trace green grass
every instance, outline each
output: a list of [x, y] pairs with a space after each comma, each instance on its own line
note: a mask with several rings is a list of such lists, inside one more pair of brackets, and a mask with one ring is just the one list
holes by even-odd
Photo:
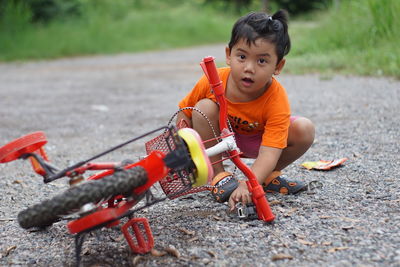
[[23, 7], [14, 7], [11, 11], [13, 15], [0, 21], [0, 61], [27, 60], [105, 53], [134, 52], [148, 50], [157, 50], [221, 42], [228, 42], [231, 27], [235, 18], [232, 16], [219, 14], [201, 6], [195, 6], [188, 4], [181, 4], [173, 6], [163, 4], [158, 1], [148, 1], [141, 6], [136, 5], [129, 1], [103, 1], [95, 5], [87, 5], [83, 11], [83, 15], [79, 18], [53, 22], [47, 25], [33, 25], [29, 23], [29, 15]]
[[[81, 17], [65, 18], [46, 25], [29, 23], [31, 14], [22, 6], [8, 6], [0, 20], [0, 61], [31, 60], [96, 54], [105, 54], [166, 49], [213, 43], [228, 42], [231, 28], [237, 16], [228, 11], [214, 10], [203, 5], [201, 0], [131, 0], [80, 0], [83, 4]], [[341, 0], [339, 6], [302, 19], [296, 18], [290, 23], [289, 28], [292, 40], [292, 49], [288, 56], [285, 72], [299, 74], [314, 72], [321, 73], [328, 77], [336, 73], [347, 74], [400, 77], [400, 15], [400, 0]]]
[[290, 29], [293, 44], [293, 48], [287, 59], [286, 71], [297, 74], [315, 72], [329, 74], [335, 73], [379, 76], [384, 75], [400, 78], [400, 20], [398, 15], [400, 11], [400, 0], [354, 0], [352, 1], [342, 1], [339, 8], [332, 8], [328, 13], [317, 14], [317, 18], [312, 21], [298, 21], [291, 24]]

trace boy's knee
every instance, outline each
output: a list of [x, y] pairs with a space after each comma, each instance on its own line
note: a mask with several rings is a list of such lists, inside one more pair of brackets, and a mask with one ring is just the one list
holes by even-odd
[[[202, 99], [196, 103], [195, 108], [199, 110], [203, 113], [208, 117], [219, 116], [219, 108], [217, 104], [213, 101], [209, 99], [205, 98], [206, 99]], [[202, 116], [195, 111], [193, 114], [195, 116], [199, 115]]]
[[310, 146], [313, 143], [315, 135], [315, 127], [311, 120], [307, 118], [303, 117], [297, 119], [293, 122], [291, 126], [294, 137], [296, 143], [301, 143], [301, 144]]

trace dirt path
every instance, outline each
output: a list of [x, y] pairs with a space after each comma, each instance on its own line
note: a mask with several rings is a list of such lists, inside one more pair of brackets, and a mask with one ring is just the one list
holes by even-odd
[[[322, 79], [317, 75], [294, 76], [284, 74], [278, 77], [287, 89], [294, 114], [300, 114], [311, 118], [317, 126], [316, 142], [307, 154], [287, 170], [286, 175], [307, 181], [320, 181], [322, 187], [298, 196], [268, 195], [278, 219], [271, 226], [258, 221], [241, 221], [227, 215], [225, 205], [213, 203], [208, 195], [203, 193], [172, 201], [167, 201], [147, 209], [139, 215], [149, 218], [153, 231], [157, 250], [173, 245], [180, 254], [179, 258], [169, 255], [158, 257], [149, 254], [139, 257], [130, 253], [127, 245], [118, 230], [106, 229], [95, 232], [88, 237], [83, 248], [83, 266], [110, 266], [131, 265], [154, 266], [164, 264], [175, 266], [287, 266], [313, 266], [317, 265], [338, 266], [400, 266], [400, 188], [399, 183], [400, 141], [400, 82], [387, 78], [368, 78], [335, 76], [330, 79]], [[61, 167], [85, 158], [135, 136], [165, 124], [176, 110], [176, 104], [190, 89], [202, 73], [198, 64], [204, 56], [212, 55], [223, 63], [224, 49], [222, 44], [171, 51], [76, 58], [41, 62], [0, 64], [0, 146], [19, 136], [38, 130], [45, 131], [49, 142], [46, 146], [53, 163]], [[0, 165], [0, 266], [70, 266], [74, 264], [74, 237], [68, 234], [64, 220], [43, 231], [26, 231], [20, 228], [15, 219], [20, 210], [67, 188], [64, 180], [44, 185], [39, 177], [33, 174], [27, 162], [19, 161]], [[302, 161], [341, 158], [350, 158], [344, 167], [328, 172], [305, 171], [299, 165]], [[131, 157], [136, 158], [144, 153], [143, 144], [138, 143], [111, 156], [114, 161]]]

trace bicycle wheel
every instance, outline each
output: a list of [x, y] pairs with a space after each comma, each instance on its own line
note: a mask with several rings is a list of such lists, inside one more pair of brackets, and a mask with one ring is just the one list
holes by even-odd
[[61, 217], [77, 210], [87, 203], [97, 203], [101, 201], [117, 195], [128, 195], [132, 194], [132, 190], [139, 186], [144, 185], [147, 181], [147, 173], [143, 167], [138, 166], [131, 169], [115, 172], [114, 174], [98, 180], [91, 180], [71, 188], [61, 194], [57, 195], [52, 198], [35, 205], [24, 210], [19, 213], [17, 218], [21, 227], [27, 229], [33, 227], [44, 227], [49, 226], [59, 219]]

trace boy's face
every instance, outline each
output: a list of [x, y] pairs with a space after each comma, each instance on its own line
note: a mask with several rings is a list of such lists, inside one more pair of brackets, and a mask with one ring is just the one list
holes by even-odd
[[233, 89], [238, 91], [236, 92], [243, 96], [248, 95], [250, 99], [259, 97], [264, 93], [266, 88], [270, 85], [271, 81], [272, 75], [278, 75], [284, 66], [285, 60], [283, 59], [278, 63], [275, 45], [261, 38], [259, 38], [249, 46], [245, 39], [240, 39], [238, 43], [233, 46], [232, 49], [226, 48], [226, 62], [231, 68], [231, 77], [233, 80]]

